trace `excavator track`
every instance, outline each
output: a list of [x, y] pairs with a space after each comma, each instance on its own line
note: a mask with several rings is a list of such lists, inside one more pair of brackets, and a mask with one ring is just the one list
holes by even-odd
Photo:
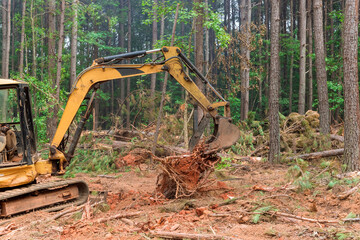
[[70, 205], [79, 205], [87, 201], [89, 194], [88, 186], [84, 181], [78, 180], [63, 180], [54, 182], [35, 184], [25, 187], [8, 190], [0, 193], [0, 217], [5, 217], [46, 207], [45, 211], [57, 211], [69, 206]]

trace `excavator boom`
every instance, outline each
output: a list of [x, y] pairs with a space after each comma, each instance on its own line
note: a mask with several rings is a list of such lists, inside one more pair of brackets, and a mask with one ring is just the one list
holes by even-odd
[[[240, 133], [236, 126], [231, 123], [230, 109], [230, 105], [221, 95], [187, 58], [182, 54], [180, 49], [176, 47], [161, 47], [163, 48], [147, 51], [139, 51], [100, 58], [95, 60], [92, 66], [86, 69], [79, 75], [70, 95], [62, 117], [50, 147], [50, 160], [59, 160], [59, 173], [63, 173], [67, 162], [71, 159], [82, 129], [87, 118], [89, 117], [95, 92], [99, 84], [105, 82], [112, 80], [137, 76], [157, 73], [166, 71], [189, 93], [205, 113], [203, 119], [200, 119], [198, 129], [190, 141], [190, 148], [194, 147], [200, 139], [202, 133], [208, 122], [210, 116], [214, 121], [214, 133], [212, 137], [209, 141], [209, 150], [218, 150], [228, 148], [238, 140]], [[61, 144], [67, 131], [83, 101], [90, 90], [94, 90], [92, 95], [88, 104], [88, 109], [78, 125], [78, 129], [73, 138], [69, 151], [65, 155], [65, 147]], [[209, 100], [201, 91], [194, 81], [185, 72], [184, 65], [207, 85], [218, 98], [220, 101], [212, 103]], [[164, 59], [163, 61], [140, 64], [122, 64], [121, 61], [137, 57], [142, 57], [148, 54], [156, 52], [162, 52]], [[219, 115], [217, 109], [224, 106], [224, 116]]]

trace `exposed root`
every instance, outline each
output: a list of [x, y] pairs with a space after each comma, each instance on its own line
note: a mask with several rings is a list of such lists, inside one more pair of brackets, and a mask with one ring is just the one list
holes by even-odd
[[156, 191], [161, 193], [168, 199], [191, 196], [201, 189], [204, 189], [215, 182], [208, 179], [209, 175], [214, 171], [214, 166], [221, 158], [215, 153], [206, 153], [206, 148], [205, 144], [199, 144], [190, 155], [170, 156], [171, 157], [161, 158], [155, 157], [154, 159], [162, 163], [163, 172], [158, 177]]

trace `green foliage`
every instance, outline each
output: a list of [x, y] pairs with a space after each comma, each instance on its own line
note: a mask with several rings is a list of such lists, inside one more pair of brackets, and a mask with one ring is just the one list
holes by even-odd
[[114, 162], [118, 155], [116, 152], [112, 153], [105, 151], [100, 150], [84, 149], [78, 149], [74, 157], [70, 163], [64, 176], [66, 178], [76, 176], [74, 175], [81, 172], [88, 173], [96, 173], [107, 174], [116, 172], [115, 168], [115, 164]]
[[297, 186], [298, 186], [299, 191], [303, 191], [307, 189], [311, 189], [313, 188], [313, 184], [311, 181], [311, 173], [307, 170], [309, 166], [307, 162], [301, 159], [296, 159], [296, 161], [294, 165], [290, 167], [288, 171], [288, 175], [289, 177], [294, 179], [294, 180], [293, 184]]
[[265, 213], [269, 212], [270, 211], [277, 211], [277, 209], [270, 205], [269, 206], [259, 207], [261, 208], [256, 208], [253, 212], [257, 214], [253, 214], [252, 218], [252, 222], [256, 224], [259, 223], [260, 220], [262, 215]]
[[217, 163], [215, 167], [218, 170], [220, 170], [231, 166], [232, 159], [229, 157], [221, 157], [221, 158], [220, 162]]

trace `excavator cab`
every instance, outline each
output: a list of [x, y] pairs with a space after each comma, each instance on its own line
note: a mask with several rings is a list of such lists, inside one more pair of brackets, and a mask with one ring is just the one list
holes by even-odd
[[6, 84], [2, 84], [5, 80], [0, 80], [0, 157], [0, 168], [9, 167], [11, 166], [33, 164], [32, 155], [36, 153], [36, 147], [33, 123], [31, 112], [30, 99], [28, 85], [22, 82], [13, 80], [7, 80], [6, 79]]

